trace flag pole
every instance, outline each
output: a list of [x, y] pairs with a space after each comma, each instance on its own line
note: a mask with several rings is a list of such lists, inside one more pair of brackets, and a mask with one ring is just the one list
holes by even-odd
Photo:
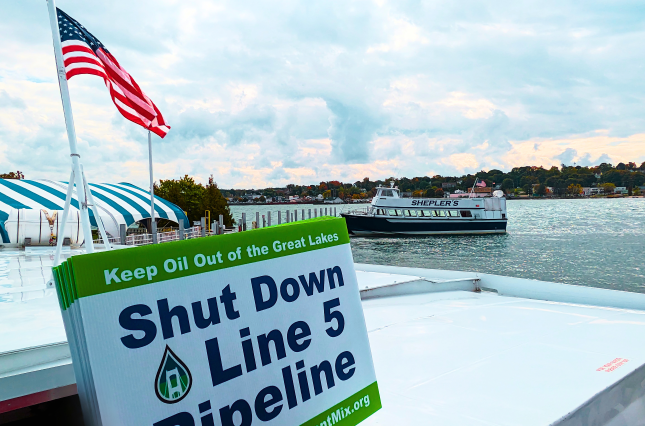
[[150, 190], [150, 205], [151, 225], [151, 229], [153, 241], [153, 244], [157, 244], [158, 240], [157, 230], [155, 218], [154, 199], [154, 185], [153, 172], [152, 151], [151, 136], [151, 132], [149, 129], [148, 134], [149, 162], [149, 168]]
[[[77, 143], [70, 99], [59, 31], [57, 14], [54, 0], [47, 0], [50, 22], [52, 33], [58, 79], [66, 127], [70, 149], [70, 156], [72, 160], [72, 166], [80, 210], [81, 223], [83, 229], [86, 251], [91, 254], [94, 250], [86, 194], [80, 167], [80, 155], [78, 154]], [[67, 224], [63, 222], [63, 231]], [[66, 211], [70, 210], [67, 203]], [[64, 216], [67, 217], [67, 212], [64, 212]]]

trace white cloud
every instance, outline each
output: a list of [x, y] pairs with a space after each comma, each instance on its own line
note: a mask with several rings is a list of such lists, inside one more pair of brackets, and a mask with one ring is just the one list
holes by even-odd
[[[331, 179], [347, 180], [472, 172], [482, 168], [508, 168], [521, 165], [557, 165], [564, 160], [581, 164], [608, 159], [619, 161], [645, 161], [645, 106], [637, 94], [644, 91], [645, 48], [641, 25], [644, 12], [634, 2], [618, 0], [610, 5], [594, 0], [581, 5], [554, 1], [443, 2], [373, 1], [328, 2], [288, 0], [280, 3], [167, 0], [107, 3], [98, 15], [94, 4], [78, 0], [59, 0], [59, 6], [90, 29], [110, 50], [160, 108], [172, 128], [166, 140], [155, 139], [155, 178], [166, 179], [189, 174], [204, 182], [212, 172], [222, 187], [245, 187], [315, 182]], [[46, 6], [30, 2], [1, 2], [0, 35], [0, 160], [5, 171], [23, 170], [29, 178], [67, 179], [69, 171], [69, 156], [55, 71]], [[146, 132], [118, 115], [100, 78], [80, 75], [69, 82], [81, 155], [89, 178], [96, 181], [128, 181], [147, 186]]]

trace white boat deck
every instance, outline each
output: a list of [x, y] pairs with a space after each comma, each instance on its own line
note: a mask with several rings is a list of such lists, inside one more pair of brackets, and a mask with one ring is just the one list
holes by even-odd
[[[645, 325], [645, 295], [619, 292], [481, 274], [368, 265], [356, 265], [358, 278], [383, 405], [383, 409], [365, 421], [365, 425], [405, 425], [428, 424], [439, 426], [458, 425], [645, 425], [645, 339], [641, 338]], [[51, 259], [48, 253], [0, 252], [0, 413], [31, 404], [75, 393], [73, 370], [55, 292], [46, 288]], [[477, 291], [481, 288], [498, 291]]]

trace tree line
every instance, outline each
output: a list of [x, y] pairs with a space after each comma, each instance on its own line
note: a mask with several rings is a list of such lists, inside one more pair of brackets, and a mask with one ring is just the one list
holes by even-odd
[[219, 215], [223, 215], [224, 223], [227, 227], [233, 226], [233, 218], [227, 200], [220, 191], [212, 175], [209, 178], [207, 186], [199, 183], [195, 182], [194, 178], [185, 175], [183, 178], [175, 180], [160, 180], [159, 184], [154, 183], [154, 191], [156, 195], [179, 206], [186, 214], [191, 223], [199, 220], [206, 215], [206, 211], [210, 212], [211, 220], [218, 220]]
[[565, 166], [545, 168], [541, 166], [532, 166], [516, 167], [507, 172], [496, 169], [458, 176], [423, 176], [410, 178], [404, 177], [392, 177], [382, 180], [371, 180], [367, 177], [357, 182], [326, 181], [308, 185], [289, 184], [285, 187], [275, 187], [260, 189], [222, 189], [224, 197], [243, 199], [249, 194], [259, 194], [265, 197], [287, 196], [314, 197], [321, 195], [325, 198], [338, 197], [345, 199], [368, 198], [375, 195], [375, 189], [379, 186], [388, 186], [392, 183], [404, 192], [408, 192], [417, 197], [442, 197], [445, 191], [452, 192], [459, 190], [468, 192], [477, 180], [485, 182], [488, 187], [498, 187], [507, 193], [522, 193], [541, 196], [547, 194], [547, 188], [552, 188], [553, 194], [559, 196], [580, 194], [583, 187], [600, 187], [606, 192], [613, 192], [614, 187], [625, 187], [631, 192], [638, 192], [637, 187], [645, 185], [645, 162], [639, 165], [633, 162], [615, 164], [605, 163], [595, 166]]

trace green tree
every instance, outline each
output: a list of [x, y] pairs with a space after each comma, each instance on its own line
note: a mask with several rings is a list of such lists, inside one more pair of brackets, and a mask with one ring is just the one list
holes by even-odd
[[533, 195], [533, 186], [530, 184], [526, 184], [522, 186], [523, 191], [528, 195]]
[[435, 193], [437, 188], [436, 187], [433, 187], [426, 189], [425, 193], [425, 197], [430, 198], [431, 198], [435, 197]]
[[546, 185], [542, 184], [540, 184], [536, 186], [535, 190], [535, 194], [539, 196], [545, 196], [547, 192], [547, 188]]
[[579, 195], [581, 194], [583, 190], [581, 185], [579, 184], [570, 184], [567, 188], [567, 193], [571, 195]]
[[512, 189], [514, 189], [514, 184], [512, 179], [507, 178], [505, 179], [504, 179], [501, 185], [501, 189], [507, 193], [511, 192]]
[[439, 188], [438, 187], [435, 191], [435, 197], [440, 198], [442, 198], [444, 196], [444, 192], [443, 189]]
[[615, 184], [607, 182], [600, 185], [600, 186], [605, 194], [614, 193], [616, 186]]
[[186, 175], [178, 180], [160, 180], [159, 186], [155, 186], [155, 194], [177, 205], [185, 212], [191, 222], [198, 221], [204, 216], [206, 210], [211, 211], [211, 218], [218, 218], [220, 214], [224, 216], [225, 225], [229, 227], [233, 225], [233, 221], [228, 204], [227, 200], [223, 197], [212, 176], [209, 179], [209, 183], [206, 187], [195, 182], [193, 178]]
[[203, 216], [206, 210], [210, 211], [211, 216], [211, 220], [219, 220], [219, 215], [223, 215], [224, 224], [228, 227], [232, 227], [234, 222], [228, 205], [228, 201], [222, 195], [212, 175], [209, 178], [208, 185], [203, 190], [202, 195], [201, 210], [202, 212], [200, 217]]

